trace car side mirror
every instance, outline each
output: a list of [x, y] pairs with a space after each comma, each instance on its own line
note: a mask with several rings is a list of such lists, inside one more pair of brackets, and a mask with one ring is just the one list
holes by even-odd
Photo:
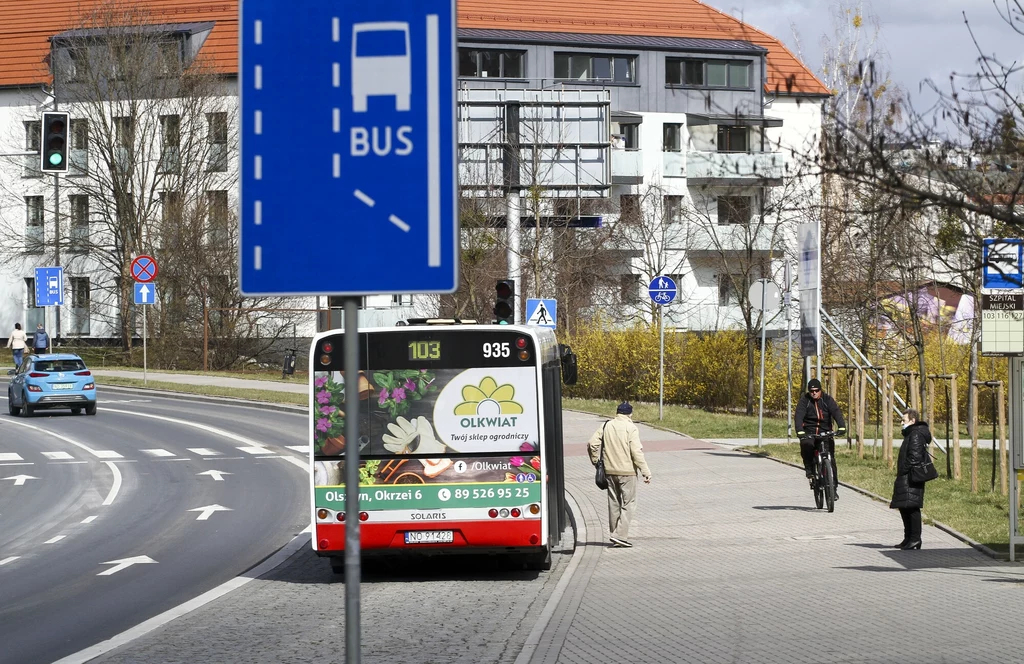
[[7, 371], [7, 375], [12, 376], [16, 374], [16, 370], [15, 369], [11, 369]]
[[564, 384], [569, 385], [575, 385], [578, 378], [578, 372], [577, 357], [568, 345], [563, 344], [559, 344], [559, 348], [561, 352], [561, 359], [562, 379]]

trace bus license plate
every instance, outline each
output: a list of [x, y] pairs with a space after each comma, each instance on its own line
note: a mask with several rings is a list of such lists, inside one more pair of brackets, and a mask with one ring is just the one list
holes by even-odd
[[452, 543], [454, 540], [453, 531], [409, 531], [405, 533], [405, 544], [434, 543]]
[[75, 384], [73, 383], [59, 383], [51, 385], [54, 390], [69, 390], [74, 388]]

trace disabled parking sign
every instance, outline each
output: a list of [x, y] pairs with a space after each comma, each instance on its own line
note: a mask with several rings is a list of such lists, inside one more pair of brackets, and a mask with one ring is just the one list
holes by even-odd
[[[242, 0], [240, 18], [242, 39], [240, 60], [242, 203], [240, 240], [241, 290], [245, 295], [345, 295], [453, 292], [457, 287], [458, 244], [455, 109], [456, 32], [454, 0], [382, 0], [370, 3], [352, 0], [296, 5], [275, 0]], [[294, 91], [302, 90], [303, 99], [297, 106]]]

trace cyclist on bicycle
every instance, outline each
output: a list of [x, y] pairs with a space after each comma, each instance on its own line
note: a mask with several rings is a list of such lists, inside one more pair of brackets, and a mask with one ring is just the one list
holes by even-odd
[[[823, 392], [819, 379], [811, 379], [808, 383], [806, 393], [801, 396], [795, 411], [794, 420], [800, 444], [801, 453], [806, 475], [809, 479], [813, 489], [814, 477], [814, 435], [827, 431], [834, 431], [836, 435], [846, 434], [846, 424], [838, 404], [829, 394]], [[838, 483], [834, 438], [827, 441], [830, 455], [834, 481], [837, 489]]]

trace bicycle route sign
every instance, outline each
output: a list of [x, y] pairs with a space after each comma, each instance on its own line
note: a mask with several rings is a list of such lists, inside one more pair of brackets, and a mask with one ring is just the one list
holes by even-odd
[[151, 256], [145, 255], [139, 255], [131, 263], [131, 273], [136, 282], [147, 283], [152, 281], [156, 278], [158, 271], [157, 262]]
[[649, 294], [653, 302], [658, 305], [665, 305], [671, 303], [675, 298], [677, 294], [677, 287], [674, 281], [670, 277], [664, 276], [657, 276], [651, 282], [649, 286]]

